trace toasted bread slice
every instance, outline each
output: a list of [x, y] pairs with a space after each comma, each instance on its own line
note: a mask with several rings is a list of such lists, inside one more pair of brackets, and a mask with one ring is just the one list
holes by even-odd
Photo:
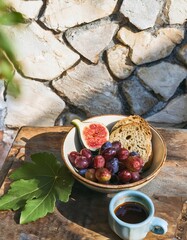
[[118, 128], [127, 124], [133, 123], [137, 123], [141, 125], [144, 129], [144, 132], [145, 130], [147, 136], [146, 138], [152, 139], [152, 135], [149, 125], [146, 120], [145, 120], [141, 117], [137, 115], [131, 115], [119, 121], [112, 127], [111, 132], [115, 131]]
[[144, 162], [144, 165], [149, 161], [152, 156], [152, 144], [150, 135], [149, 131], [145, 127], [145, 126], [139, 123], [135, 122], [132, 122], [127, 124], [118, 126], [118, 128], [117, 128], [111, 132], [109, 140], [112, 142], [115, 141], [120, 141], [123, 147], [127, 149], [131, 152], [132, 151], [138, 152], [142, 158]]

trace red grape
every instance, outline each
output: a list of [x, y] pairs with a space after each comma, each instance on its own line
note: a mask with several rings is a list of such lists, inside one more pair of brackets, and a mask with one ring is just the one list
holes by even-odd
[[119, 149], [117, 153], [117, 158], [118, 156], [119, 161], [124, 161], [128, 158], [129, 154], [129, 151], [125, 148], [120, 148], [122, 149]]
[[140, 163], [143, 167], [144, 163], [143, 159], [140, 157], [140, 156], [138, 152], [130, 152], [130, 155], [128, 156], [133, 156], [135, 160], [136, 158]]
[[140, 173], [138, 172], [131, 172], [131, 182], [135, 182], [140, 180], [141, 178]]
[[131, 172], [127, 170], [123, 169], [125, 170], [120, 171], [118, 174], [119, 179], [121, 183], [127, 183], [131, 180], [132, 176], [131, 178]]
[[99, 168], [97, 169], [96, 170], [96, 174], [95, 172], [96, 179], [99, 181], [97, 182], [104, 183], [108, 183], [108, 182], [111, 178], [111, 174], [109, 170], [106, 168]]
[[110, 148], [105, 149], [102, 153], [102, 155], [105, 159], [107, 161], [113, 158], [116, 154], [116, 150], [115, 149], [110, 147]]
[[96, 177], [95, 176], [95, 172], [96, 170], [92, 168], [90, 168], [90, 170], [89, 168], [85, 174], [85, 178], [89, 180], [94, 181], [94, 182], [97, 181]]
[[84, 156], [91, 162], [92, 158], [92, 154], [91, 150], [87, 149], [88, 148], [83, 148], [82, 150], [81, 148], [80, 154]]
[[134, 156], [134, 158], [136, 158], [140, 163], [142, 167], [144, 166], [144, 162], [142, 158], [139, 156]]
[[126, 166], [128, 170], [135, 172], [137, 172], [141, 170], [142, 168], [142, 166], [140, 162], [137, 158], [136, 156], [129, 156], [126, 161], [125, 163], [125, 167]]
[[93, 167], [96, 168], [101, 168], [105, 166], [105, 160], [103, 156], [102, 155], [98, 155], [94, 157], [93, 162]]
[[89, 160], [84, 156], [80, 155], [81, 156], [77, 156], [75, 160], [75, 164], [74, 162], [75, 167], [79, 169], [83, 169], [88, 168], [89, 164]]
[[75, 166], [75, 160], [77, 156], [80, 156], [80, 153], [76, 151], [74, 151], [70, 152], [70, 154], [68, 155], [68, 159], [69, 159], [73, 166]]

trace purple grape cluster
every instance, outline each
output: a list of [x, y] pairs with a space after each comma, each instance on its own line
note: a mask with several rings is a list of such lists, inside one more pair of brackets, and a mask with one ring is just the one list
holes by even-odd
[[97, 152], [93, 152], [86, 148], [81, 149], [80, 152], [72, 151], [68, 156], [69, 160], [73, 166], [79, 173], [79, 174], [92, 181], [101, 183], [112, 184], [123, 184], [128, 183], [135, 182], [141, 179], [141, 174], [143, 166], [144, 165], [143, 160], [137, 152], [130, 152], [125, 148], [122, 147], [120, 141], [111, 142], [107, 141], [101, 147]]

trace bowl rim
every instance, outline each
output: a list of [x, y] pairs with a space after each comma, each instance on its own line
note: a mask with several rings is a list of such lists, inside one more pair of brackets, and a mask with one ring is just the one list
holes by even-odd
[[[68, 134], [76, 128], [75, 126], [72, 127], [65, 136], [61, 145], [61, 153], [62, 159], [65, 164], [69, 170], [77, 180], [81, 181], [84, 184], [89, 185], [96, 188], [112, 190], [116, 190], [129, 188], [133, 188], [134, 186], [138, 186], [144, 184], [154, 178], [161, 169], [161, 168], [166, 160], [167, 152], [166, 144], [161, 134], [157, 131], [155, 127], [148, 123], [152, 132], [154, 132], [159, 138], [164, 147], [163, 148], [164, 150], [162, 160], [153, 172], [149, 175], [137, 181], [132, 183], [120, 184], [104, 184], [92, 181], [87, 179], [79, 174], [74, 168], [71, 164], [69, 160], [69, 165], [66, 160], [64, 159], [68, 158], [64, 156], [64, 149], [63, 151], [64, 143], [65, 141], [68, 136]], [[107, 114], [103, 115], [100, 115], [91, 117], [84, 120], [82, 121], [84, 122], [97, 119], [99, 117], [107, 117], [111, 116], [118, 117], [128, 117], [127, 115], [113, 114]], [[70, 163], [71, 167], [69, 166]]]

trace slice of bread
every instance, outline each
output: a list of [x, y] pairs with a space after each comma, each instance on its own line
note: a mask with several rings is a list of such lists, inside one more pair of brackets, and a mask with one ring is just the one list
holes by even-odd
[[151, 140], [152, 134], [148, 124], [148, 127], [147, 124], [149, 123], [144, 124], [144, 121], [137, 122], [131, 121], [128, 122], [127, 118], [126, 120], [127, 124], [119, 124], [117, 128], [116, 128], [111, 132], [109, 140], [112, 142], [115, 141], [120, 141], [123, 147], [127, 149], [131, 152], [132, 151], [138, 152], [142, 158], [144, 162], [144, 166], [148, 161], [150, 161], [152, 157], [152, 144]]
[[111, 132], [112, 132], [117, 129], [117, 128], [127, 124], [133, 123], [137, 123], [141, 125], [144, 129], [145, 132], [146, 130], [147, 138], [148, 138], [152, 139], [152, 135], [149, 125], [146, 120], [145, 120], [141, 117], [138, 115], [131, 115], [119, 121], [112, 127]]

